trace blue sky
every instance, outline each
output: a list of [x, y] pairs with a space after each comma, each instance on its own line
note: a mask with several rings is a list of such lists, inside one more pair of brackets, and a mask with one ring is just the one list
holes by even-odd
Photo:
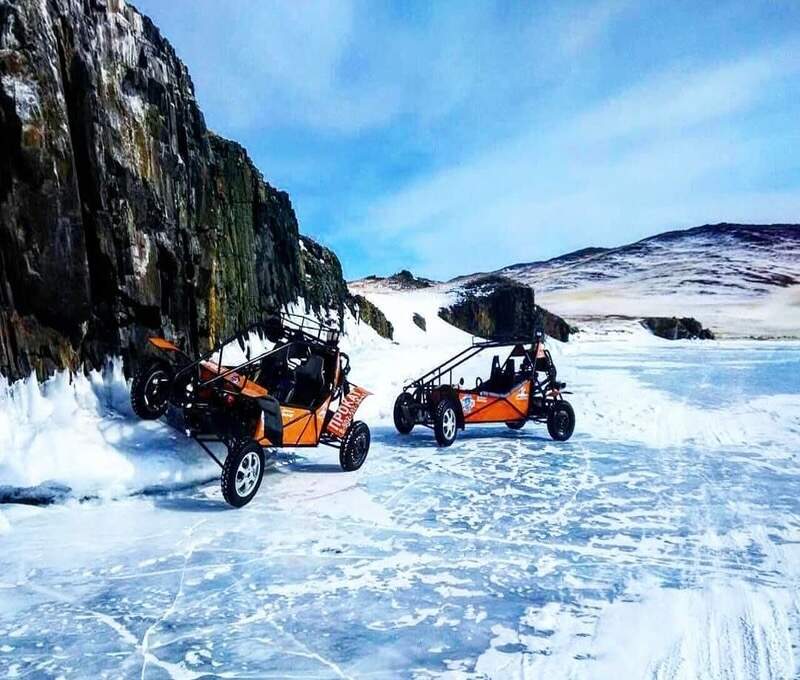
[[759, 222], [800, 221], [800, 4], [794, 0], [731, 2], [600, 0], [581, 2], [380, 2], [376, 0], [316, 2], [249, 0], [139, 0], [133, 4], [152, 17], [190, 69], [208, 126], [244, 145], [269, 182], [289, 192], [303, 231], [336, 250], [348, 278], [407, 269], [437, 279], [545, 258], [590, 245], [619, 245], [660, 231], [722, 221]]

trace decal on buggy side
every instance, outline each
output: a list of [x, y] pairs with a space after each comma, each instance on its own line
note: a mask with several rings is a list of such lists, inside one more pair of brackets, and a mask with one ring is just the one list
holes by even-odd
[[339, 437], [343, 437], [347, 430], [361, 402], [371, 393], [363, 388], [356, 386], [351, 386], [351, 390], [341, 401], [337, 410], [331, 419], [326, 429], [335, 436]]
[[471, 412], [475, 404], [472, 395], [467, 394], [461, 398], [462, 410], [464, 414]]

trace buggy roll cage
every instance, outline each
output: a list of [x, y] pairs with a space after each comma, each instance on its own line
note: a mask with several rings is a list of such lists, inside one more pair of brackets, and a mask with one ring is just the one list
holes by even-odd
[[[428, 390], [444, 384], [453, 385], [453, 370], [465, 363], [487, 349], [506, 347], [521, 347], [525, 357], [535, 366], [536, 355], [538, 354], [538, 348], [543, 342], [543, 333], [537, 331], [532, 339], [527, 337], [515, 336], [509, 336], [486, 340], [473, 336], [471, 345], [414, 380], [405, 384], [402, 390]], [[544, 352], [550, 364], [552, 364], [549, 351], [545, 349]], [[532, 345], [530, 350], [524, 346], [529, 343]], [[442, 380], [447, 376], [447, 381]]]
[[[175, 380], [183, 376], [217, 355], [215, 374], [212, 378], [198, 383], [197, 388], [206, 388], [263, 361], [267, 357], [284, 351], [293, 346], [306, 347], [310, 345], [330, 353], [337, 348], [340, 335], [339, 330], [316, 319], [298, 314], [286, 312], [262, 321], [252, 323], [228, 337], [217, 342], [213, 348], [193, 360], [185, 352], [178, 350], [189, 361], [175, 374]], [[222, 362], [225, 346], [237, 341], [247, 357], [246, 362], [233, 366], [224, 366]], [[260, 338], [266, 338], [277, 345], [250, 358], [249, 347], [245, 348], [250, 336], [253, 332]], [[339, 352], [344, 362], [343, 372], [345, 376], [349, 371], [349, 358], [345, 353]], [[240, 384], [229, 380], [226, 385], [231, 384], [236, 386], [241, 393], [245, 388], [248, 381], [247, 376]], [[287, 342], [277, 344], [284, 338], [292, 338]]]

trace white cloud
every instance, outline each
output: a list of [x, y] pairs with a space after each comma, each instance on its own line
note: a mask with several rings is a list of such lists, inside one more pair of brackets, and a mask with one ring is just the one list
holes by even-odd
[[728, 189], [728, 176], [746, 174], [759, 156], [762, 138], [736, 128], [736, 116], [760, 105], [784, 78], [796, 76], [798, 64], [781, 56], [791, 52], [785, 45], [726, 64], [680, 73], [670, 69], [549, 129], [531, 128], [465, 162], [421, 178], [371, 204], [363, 223], [371, 235], [391, 241], [401, 235], [414, 249], [423, 273], [453, 275], [476, 269], [493, 268], [537, 254], [554, 255], [572, 247], [614, 243], [618, 230], [645, 235], [666, 227], [690, 226], [703, 222], [792, 220], [800, 213], [800, 191], [734, 192]]
[[797, 54], [800, 44], [793, 42], [776, 48], [771, 48], [735, 62], [696, 71], [687, 68], [670, 70], [618, 96], [610, 99], [595, 109], [576, 119], [576, 126], [583, 137], [607, 140], [639, 133], [652, 133], [666, 130], [672, 132], [732, 114], [753, 104], [763, 93], [763, 84], [800, 70], [800, 62], [787, 58], [789, 54]]
[[588, 5], [580, 5], [577, 9], [573, 9], [563, 22], [564, 30], [559, 34], [561, 48], [567, 57], [575, 57], [593, 45], [607, 30], [612, 23], [620, 17], [624, 11], [633, 6], [631, 0], [601, 0]]
[[[406, 116], [424, 127], [465, 107], [493, 109], [500, 100], [525, 98], [524, 87], [533, 87], [539, 79], [554, 78], [572, 56], [564, 45], [579, 45], [585, 50], [605, 31], [629, 0], [598, 0], [575, 11], [559, 24], [560, 10], [521, 5], [514, 20], [500, 18], [502, 6], [492, 2], [406, 6], [413, 18], [398, 19], [399, 7], [364, 5], [351, 0], [319, 0], [315, 2], [264, 2], [200, 3], [187, 15], [182, 52], [192, 68], [201, 101], [232, 134], [257, 127], [289, 127], [336, 135], [353, 135], [387, 126]], [[221, 39], [209, 44], [207, 35], [219, 30]]]

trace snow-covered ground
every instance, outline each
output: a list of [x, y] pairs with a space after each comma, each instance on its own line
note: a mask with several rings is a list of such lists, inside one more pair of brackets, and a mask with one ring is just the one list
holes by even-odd
[[[630, 334], [580, 335], [568, 344], [551, 346], [576, 408], [579, 426], [570, 442], [555, 443], [535, 424], [516, 433], [501, 426], [469, 429], [449, 449], [437, 449], [429, 430], [401, 438], [391, 425], [391, 405], [403, 381], [459, 349], [469, 338], [436, 318], [441, 300], [435, 291], [370, 293], [396, 327], [396, 345], [352, 324], [346, 344], [354, 365], [351, 378], [374, 392], [359, 414], [373, 429], [372, 447], [366, 465], [356, 473], [340, 473], [334, 450], [281, 451], [254, 501], [243, 510], [229, 510], [222, 500], [213, 463], [167, 426], [132, 419], [118, 368], [71, 383], [62, 376], [41, 387], [30, 381], [4, 389], [0, 411], [0, 484], [8, 497], [23, 487], [62, 489], [59, 502], [47, 507], [0, 505], [0, 677], [254, 678], [794, 678], [800, 668], [800, 342], [663, 342], [632, 325]], [[488, 358], [463, 373], [468, 380], [488, 369]], [[410, 323], [414, 311], [426, 317], [427, 333]]]

